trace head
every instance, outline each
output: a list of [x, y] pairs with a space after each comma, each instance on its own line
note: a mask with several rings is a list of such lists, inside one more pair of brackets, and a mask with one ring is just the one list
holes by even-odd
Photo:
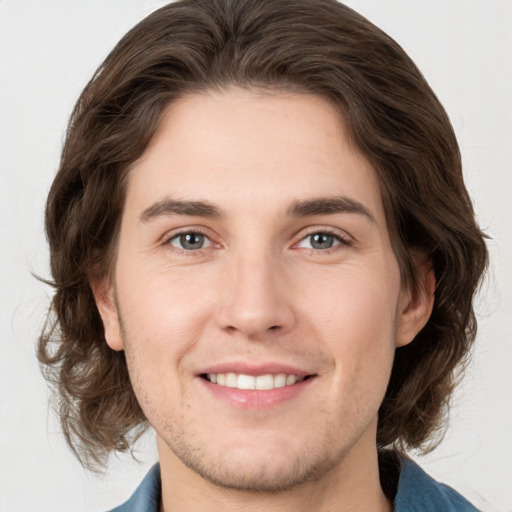
[[[373, 204], [389, 247], [387, 267], [373, 267], [376, 283], [385, 268], [395, 277], [393, 313], [397, 318], [414, 297], [427, 297], [424, 321], [416, 322], [414, 332], [401, 337], [399, 321], [389, 323], [389, 337], [394, 345], [384, 351], [388, 362], [379, 384], [376, 426], [377, 445], [397, 449], [432, 447], [443, 424], [443, 416], [459, 369], [469, 353], [476, 329], [472, 300], [488, 260], [483, 235], [476, 224], [471, 203], [462, 179], [461, 160], [455, 136], [445, 111], [412, 61], [392, 39], [352, 10], [335, 1], [185, 0], [163, 7], [138, 24], [117, 45], [83, 91], [72, 114], [59, 169], [47, 201], [46, 224], [55, 292], [48, 321], [39, 341], [39, 358], [59, 393], [61, 420], [69, 443], [85, 464], [101, 463], [111, 450], [127, 450], [152, 419], [136, 376], [126, 343], [134, 329], [122, 315], [126, 287], [122, 284], [126, 223], [133, 211], [134, 190], [144, 190], [148, 164], [159, 158], [161, 147], [169, 148], [175, 121], [178, 125], [176, 140], [182, 141], [185, 126], [195, 119], [223, 119], [222, 111], [230, 113], [220, 127], [227, 130], [236, 116], [257, 122], [261, 113], [279, 112], [274, 127], [291, 128], [278, 119], [292, 118], [296, 127], [308, 114], [326, 137], [318, 139], [317, 148], [334, 132], [330, 148], [338, 141], [346, 154], [353, 155]], [[295, 357], [283, 327], [274, 331], [272, 338], [283, 342], [281, 356]], [[118, 337], [109, 332], [107, 304], [117, 313]], [[280, 284], [294, 297], [300, 297], [300, 287], [287, 281]], [[288, 174], [274, 177], [280, 191], [295, 177]], [[297, 196], [309, 186], [297, 175], [301, 188], [289, 187]], [[320, 349], [317, 353], [319, 369], [329, 354]], [[300, 347], [305, 355], [315, 357], [314, 347]], [[270, 328], [289, 324], [278, 318]], [[289, 197], [288, 208], [303, 197]], [[189, 173], [176, 187], [191, 180]], [[224, 316], [226, 326], [234, 323]], [[269, 211], [262, 207], [261, 218]]]

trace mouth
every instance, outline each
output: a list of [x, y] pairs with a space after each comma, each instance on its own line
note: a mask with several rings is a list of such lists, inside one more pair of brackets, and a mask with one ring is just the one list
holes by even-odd
[[281, 373], [275, 374], [249, 375], [241, 373], [227, 372], [229, 373], [211, 373], [201, 374], [200, 377], [220, 387], [235, 388], [241, 390], [250, 390], [269, 391], [275, 389], [289, 387], [314, 377], [314, 375], [307, 375], [303, 376], [292, 374]]

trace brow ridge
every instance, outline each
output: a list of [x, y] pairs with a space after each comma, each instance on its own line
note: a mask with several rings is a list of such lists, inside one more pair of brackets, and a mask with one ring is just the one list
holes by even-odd
[[340, 213], [358, 214], [364, 216], [373, 223], [376, 223], [376, 220], [372, 213], [360, 202], [344, 196], [336, 196], [332, 197], [325, 197], [303, 200], [295, 200], [287, 210], [287, 216], [298, 217], [303, 217], [319, 215], [326, 215]]
[[[287, 215], [293, 217], [302, 217], [343, 213], [358, 214], [363, 216], [372, 222], [376, 223], [375, 216], [361, 203], [353, 199], [343, 196], [335, 196], [333, 197], [323, 197], [304, 200], [294, 200], [287, 210]], [[222, 217], [224, 215], [221, 209], [207, 201], [199, 200], [192, 201], [184, 200], [178, 200], [167, 197], [154, 203], [143, 211], [140, 217], [140, 221], [145, 223], [157, 218], [165, 216], [180, 215], [205, 217], [214, 218]]]
[[179, 215], [207, 217], [214, 218], [223, 216], [223, 212], [219, 208], [207, 201], [200, 200], [196, 201], [178, 200], [167, 197], [154, 203], [143, 211], [140, 216], [140, 221], [145, 223], [160, 217], [166, 216]]

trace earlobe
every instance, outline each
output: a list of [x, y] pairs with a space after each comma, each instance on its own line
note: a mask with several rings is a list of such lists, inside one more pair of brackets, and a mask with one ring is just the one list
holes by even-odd
[[434, 303], [435, 288], [436, 284], [435, 275], [430, 261], [417, 264], [417, 272], [418, 276], [417, 285], [414, 289], [403, 290], [400, 299], [397, 314], [396, 347], [404, 346], [413, 341], [415, 337], [427, 323], [431, 315]]
[[108, 279], [105, 278], [91, 282], [91, 286], [97, 307], [103, 323], [106, 342], [112, 350], [119, 351], [123, 350], [124, 346], [117, 307], [114, 297], [113, 286], [109, 283]]

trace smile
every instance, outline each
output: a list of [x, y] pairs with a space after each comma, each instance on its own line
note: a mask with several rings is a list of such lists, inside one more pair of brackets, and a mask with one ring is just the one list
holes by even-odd
[[228, 373], [209, 373], [202, 376], [207, 380], [212, 383], [220, 386], [245, 390], [270, 390], [290, 386], [303, 381], [308, 378], [291, 374], [267, 374], [255, 376], [230, 372]]

